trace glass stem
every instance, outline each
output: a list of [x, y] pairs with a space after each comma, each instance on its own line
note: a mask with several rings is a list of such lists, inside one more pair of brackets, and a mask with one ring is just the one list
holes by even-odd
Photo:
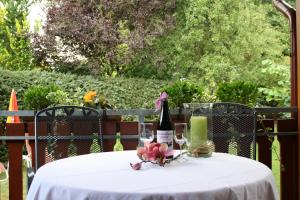
[[182, 144], [179, 145], [180, 149], [180, 156], [182, 152]]

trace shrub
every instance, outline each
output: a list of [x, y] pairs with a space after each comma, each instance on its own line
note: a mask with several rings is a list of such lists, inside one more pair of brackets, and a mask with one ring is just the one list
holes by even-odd
[[57, 103], [55, 99], [53, 98], [47, 98], [47, 95], [50, 93], [58, 91], [59, 89], [56, 85], [50, 84], [52, 85], [44, 86], [39, 85], [37, 86], [33, 86], [31, 87], [25, 92], [24, 97], [24, 102], [28, 109], [38, 110], [46, 108], [49, 106]]
[[177, 107], [183, 107], [183, 103], [188, 103], [192, 102], [199, 101], [203, 95], [203, 88], [200, 86], [186, 80], [181, 79], [163, 88], [162, 87], [162, 91], [166, 91], [168, 93], [169, 97], [170, 107], [176, 108]]
[[8, 151], [7, 144], [6, 146], [4, 142], [0, 142], [0, 162], [6, 162], [8, 159]]
[[259, 87], [259, 92], [258, 101], [259, 105], [266, 106], [276, 107], [277, 106], [289, 106], [290, 104], [290, 92], [289, 88], [284, 87], [278, 88], [267, 88], [261, 87], [260, 89]]
[[234, 102], [248, 105], [253, 106], [257, 103], [256, 102], [258, 94], [258, 86], [254, 84], [241, 81], [236, 81], [238, 82], [224, 83], [220, 84], [217, 90], [216, 95], [220, 101], [225, 102]]
[[[19, 109], [29, 109], [23, 104], [24, 100], [22, 98], [29, 87], [38, 85], [43, 86], [54, 84], [58, 86], [60, 90], [67, 94], [67, 98], [75, 105], [82, 105], [84, 94], [88, 91], [95, 91], [99, 94], [104, 95], [107, 101], [116, 108], [121, 109], [139, 108], [154, 109], [154, 102], [162, 86], [167, 83], [164, 81], [150, 79], [132, 78], [110, 78], [97, 79], [92, 76], [78, 76], [70, 74], [66, 74], [34, 70], [30, 71], [14, 71], [0, 69], [0, 95], [1, 109], [4, 110], [8, 109], [10, 93], [13, 87], [17, 92], [17, 96]], [[64, 99], [65, 94], [48, 94], [48, 98], [60, 99]], [[61, 93], [57, 91], [56, 93]]]
[[65, 92], [61, 90], [55, 90], [57, 91], [49, 92], [46, 97], [46, 98], [50, 103], [51, 101], [51, 105], [49, 106], [64, 105], [79, 105], [77, 104], [70, 99], [68, 93]]
[[[259, 95], [258, 102], [260, 105], [267, 106], [289, 106], [290, 104], [290, 66], [286, 65], [277, 64], [273, 62], [270, 60], [266, 60], [262, 62], [261, 68], [258, 79], [259, 80], [261, 85], [259, 89]], [[266, 81], [264, 77], [269, 77]]]
[[33, 79], [33, 78], [37, 76], [28, 75], [28, 73], [23, 73], [22, 71], [16, 72], [11, 71], [7, 70], [1, 70], [0, 68], [0, 106], [1, 104], [0, 110], [4, 110], [8, 109], [10, 96], [12, 89], [14, 88], [17, 93], [17, 97], [19, 109], [23, 109], [23, 102], [21, 98], [26, 90], [32, 85], [36, 84], [35, 83]]

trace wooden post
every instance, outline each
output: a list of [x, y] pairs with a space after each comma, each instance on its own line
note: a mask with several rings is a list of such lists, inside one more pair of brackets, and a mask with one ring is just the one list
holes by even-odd
[[[22, 148], [25, 142], [21, 140], [17, 141], [13, 140], [9, 140], [8, 142], [7, 140], [8, 149], [9, 171], [9, 200], [16, 200], [23, 199], [23, 188], [22, 169]], [[24, 136], [24, 124], [22, 123], [7, 123], [6, 126], [6, 132], [8, 136]]]
[[269, 167], [271, 170], [272, 168], [272, 144], [273, 142], [267, 137], [269, 136], [258, 136], [256, 139], [258, 146], [258, 160], [262, 163]]
[[[297, 0], [296, 3], [296, 38], [300, 38], [300, 23], [299, 25], [300, 19], [300, 0]], [[299, 104], [300, 106], [300, 99], [297, 95], [298, 114], [298, 155], [300, 155], [300, 139], [299, 135], [300, 119], [300, 109]], [[300, 194], [299, 196], [300, 186], [300, 170], [299, 165], [300, 167], [300, 160], [298, 156], [298, 200], [300, 200]], [[300, 79], [297, 78], [297, 91], [299, 95], [300, 93]], [[300, 39], [298, 39], [296, 45], [297, 49], [300, 48]], [[300, 51], [297, 51], [297, 59], [299, 58], [300, 60]], [[300, 77], [300, 70], [297, 70], [297, 77]], [[300, 68], [299, 64], [300, 64], [298, 61], [297, 64], [297, 69], [299, 69]]]
[[272, 119], [267, 119], [257, 123], [258, 132], [263, 134], [256, 137], [256, 141], [258, 145], [258, 160], [263, 163], [271, 169], [272, 169], [272, 145], [273, 141], [271, 140], [270, 139], [268, 135], [264, 135], [267, 133], [264, 133], [264, 127], [269, 129], [269, 132], [274, 132], [274, 120]]
[[[102, 131], [104, 136], [107, 135], [115, 135], [116, 133], [116, 123], [118, 122], [111, 120], [103, 120], [102, 123]], [[103, 148], [104, 152], [111, 151], [113, 150], [113, 147], [115, 143], [115, 140], [104, 140], [103, 145], [104, 145]]]
[[[136, 135], [138, 132], [138, 122], [120, 122], [120, 130], [121, 136], [124, 135]], [[135, 150], [137, 148], [139, 139], [137, 138], [138, 139], [126, 140], [122, 140], [122, 145], [123, 143], [124, 150]]]
[[[281, 200], [290, 199], [298, 199], [298, 176], [297, 178], [298, 172], [298, 168], [297, 170], [298, 165], [297, 161], [298, 157], [297, 146], [298, 146], [297, 141], [297, 135], [285, 135], [283, 134], [278, 136], [278, 140], [280, 144], [280, 148], [281, 168], [280, 172], [281, 176], [280, 175], [281, 185]], [[296, 124], [294, 119], [282, 119], [278, 121], [278, 131], [282, 133], [289, 132], [295, 132], [297, 129]]]

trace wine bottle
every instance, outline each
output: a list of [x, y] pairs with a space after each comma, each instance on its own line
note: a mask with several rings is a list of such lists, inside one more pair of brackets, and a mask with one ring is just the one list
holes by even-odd
[[167, 158], [173, 158], [173, 127], [172, 123], [170, 119], [168, 103], [167, 99], [162, 99], [161, 102], [161, 109], [160, 118], [157, 129], [157, 142], [160, 143], [166, 143], [168, 146], [168, 154]]
[[113, 151], [123, 151], [124, 149], [120, 139], [121, 137], [119, 131], [116, 135], [116, 140], [115, 144], [113, 148]]

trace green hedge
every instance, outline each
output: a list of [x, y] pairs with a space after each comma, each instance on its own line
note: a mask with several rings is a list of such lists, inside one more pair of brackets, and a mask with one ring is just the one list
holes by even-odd
[[0, 109], [4, 110], [8, 109], [10, 92], [14, 88], [17, 92], [17, 94], [19, 109], [27, 109], [24, 105], [24, 93], [30, 86], [37, 85], [43, 85], [56, 84], [60, 89], [68, 94], [70, 99], [76, 98], [75, 101], [83, 102], [83, 95], [90, 90], [95, 90], [99, 95], [101, 94], [105, 95], [109, 102], [117, 108], [154, 108], [154, 101], [159, 96], [160, 88], [167, 84], [166, 82], [157, 80], [132, 78], [130, 79], [126, 78], [109, 78], [98, 80], [91, 76], [80, 76], [50, 72], [38, 71], [12, 71], [0, 69]]
[[220, 101], [225, 102], [235, 102], [244, 104], [252, 106], [254, 106], [256, 103], [258, 95], [258, 85], [256, 84], [246, 82], [242, 81], [238, 81], [234, 82], [224, 83], [219, 84], [216, 94]]
[[164, 91], [168, 93], [169, 97], [169, 104], [171, 108], [178, 108], [183, 107], [183, 103], [197, 102], [201, 101], [201, 97], [203, 96], [203, 87], [192, 82], [182, 79], [180, 80], [175, 81], [167, 86], [163, 87], [161, 91]]
[[[51, 72], [39, 71], [13, 71], [5, 70], [0, 68], [0, 110], [7, 110], [9, 105], [9, 99], [11, 91], [14, 88], [17, 92], [17, 94], [19, 109], [28, 109], [24, 103], [24, 93], [32, 86], [47, 86], [53, 84], [59, 86], [60, 92], [56, 94], [52, 94], [52, 98], [64, 99], [66, 93], [68, 102], [70, 105], [70, 102], [78, 105], [83, 103], [83, 97], [86, 92], [91, 90], [96, 91], [98, 96], [104, 95], [108, 101], [108, 103], [119, 109], [132, 109], [141, 108], [154, 109], [154, 102], [163, 88], [169, 87], [169, 82], [152, 79], [126, 78], [107, 78], [98, 80], [91, 76], [81, 76]], [[221, 101], [229, 101], [238, 102], [246, 104], [255, 105], [255, 101], [257, 96], [257, 86], [253, 86], [250, 84], [242, 83], [220, 85], [217, 95]], [[175, 94], [180, 95], [180, 92], [176, 91]], [[203, 97], [198, 101], [204, 101]], [[187, 98], [186, 93], [183, 98]]]

